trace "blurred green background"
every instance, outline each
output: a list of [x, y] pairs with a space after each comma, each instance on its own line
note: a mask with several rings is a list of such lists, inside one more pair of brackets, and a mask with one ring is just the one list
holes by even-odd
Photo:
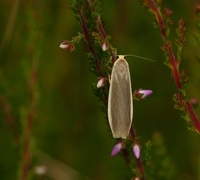
[[[78, 44], [74, 52], [64, 51], [58, 47], [65, 38], [69, 40], [81, 30], [79, 24], [73, 16], [69, 0], [0, 0], [0, 6], [0, 95], [1, 99], [0, 114], [0, 180], [15, 180], [19, 172], [20, 154], [13, 137], [4, 108], [5, 102], [9, 105], [11, 114], [14, 118], [16, 132], [20, 135], [23, 131], [24, 115], [28, 111], [30, 103], [29, 75], [32, 67], [36, 73], [37, 81], [34, 87], [37, 104], [35, 114], [32, 139], [34, 156], [40, 159], [34, 164], [49, 166], [47, 177], [36, 177], [36, 179], [51, 179], [62, 180], [68, 177], [72, 180], [83, 179], [101, 180], [106, 179], [126, 179], [128, 170], [121, 155], [111, 158], [110, 153], [116, 141], [112, 137], [105, 116], [101, 110], [100, 105], [93, 93], [91, 85], [97, 83], [96, 77], [92, 74], [86, 57], [87, 47], [84, 41]], [[162, 42], [159, 32], [153, 25], [153, 15], [137, 1], [109, 0], [101, 0], [102, 9], [101, 19], [104, 25], [106, 33], [112, 37], [111, 42], [117, 49], [118, 54], [133, 54], [157, 60], [157, 64], [132, 58], [127, 58], [130, 65], [133, 90], [141, 88], [153, 90], [153, 94], [145, 100], [140, 102], [134, 102], [134, 117], [133, 122], [142, 145], [149, 140], [155, 141], [153, 156], [155, 161], [168, 172], [172, 172], [174, 179], [188, 180], [193, 179], [200, 179], [200, 140], [197, 134], [188, 130], [186, 121], [181, 118], [181, 113], [174, 109], [173, 94], [177, 92], [168, 68], [163, 64], [164, 56], [161, 50]], [[172, 17], [174, 24], [171, 33], [172, 41], [176, 36], [174, 28], [180, 18], [185, 19], [187, 30], [187, 43], [184, 48], [181, 68], [188, 72], [190, 80], [187, 86], [188, 97], [200, 100], [200, 65], [196, 58], [199, 52], [199, 48], [193, 35], [196, 31], [195, 22], [195, 7], [198, 1], [190, 0], [175, 1], [163, 0], [162, 7], [170, 8], [174, 12]], [[161, 174], [159, 179], [171, 179], [171, 177], [162, 177], [162, 170], [157, 170]], [[196, 106], [195, 111], [200, 118], [200, 108]], [[172, 169], [167, 169], [169, 164]]]

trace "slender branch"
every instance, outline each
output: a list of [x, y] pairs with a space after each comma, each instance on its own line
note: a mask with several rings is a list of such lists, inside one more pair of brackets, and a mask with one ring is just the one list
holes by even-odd
[[90, 41], [89, 31], [88, 30], [87, 25], [83, 16], [82, 11], [80, 7], [76, 7], [78, 8], [78, 13], [81, 19], [80, 24], [85, 37], [85, 39], [89, 49], [92, 53], [94, 55], [96, 66], [100, 76], [102, 76], [103, 75], [101, 69], [101, 65], [100, 65], [98, 57], [94, 48], [91, 46]]
[[[141, 180], [145, 180], [146, 179], [145, 176], [144, 166], [140, 155], [138, 159], [136, 158], [135, 157], [137, 165], [137, 166], [140, 172], [141, 176]], [[132, 124], [130, 131], [130, 137], [132, 141], [132, 142], [136, 141], [137, 137], [135, 131], [133, 127], [133, 126]]]
[[180, 80], [180, 75], [179, 71], [174, 54], [172, 48], [171, 43], [168, 39], [167, 41], [166, 30], [166, 24], [165, 24], [161, 14], [156, 5], [154, 1], [155, 0], [149, 0], [151, 8], [154, 13], [156, 17], [157, 23], [159, 27], [164, 44], [164, 46], [168, 54], [170, 63], [171, 65], [172, 70], [172, 74], [174, 78], [176, 85], [178, 89], [178, 91], [183, 88], [182, 87]]
[[198, 133], [200, 133], [200, 123], [198, 118], [192, 107], [192, 105], [187, 101], [186, 100], [186, 104], [188, 112], [191, 118], [192, 119]]
[[[181, 83], [181, 81], [179, 69], [179, 62], [181, 61], [177, 61], [174, 55], [172, 48], [171, 42], [168, 39], [167, 41], [166, 30], [167, 25], [165, 24], [161, 14], [159, 10], [156, 5], [155, 1], [153, 0], [149, 0], [149, 3], [153, 12], [155, 16], [160, 30], [164, 45], [164, 49], [166, 52], [168, 56], [171, 70], [172, 70], [172, 75], [176, 85], [180, 98], [183, 100], [185, 97], [182, 91], [183, 91], [183, 87]], [[194, 111], [191, 104], [186, 100], [186, 103], [184, 104], [186, 111], [188, 112], [194, 126], [195, 126], [195, 130], [199, 133], [200, 133], [200, 124], [199, 120]]]
[[1, 94], [0, 97], [0, 102], [2, 105], [2, 107], [5, 113], [6, 117], [7, 118], [5, 118], [12, 134], [16, 143], [19, 144], [19, 135], [17, 133], [15, 120], [12, 114], [10, 105], [9, 104], [6, 100]]
[[33, 64], [33, 68], [31, 72], [29, 81], [30, 95], [31, 96], [30, 100], [30, 104], [29, 111], [27, 117], [27, 121], [25, 129], [23, 135], [24, 140], [23, 145], [24, 143], [23, 154], [22, 171], [22, 175], [21, 180], [27, 180], [28, 176], [29, 169], [31, 165], [32, 161], [31, 145], [32, 145], [31, 135], [33, 127], [33, 123], [35, 118], [35, 111], [37, 98], [36, 97], [36, 88], [35, 90], [36, 84], [36, 72]]
[[[96, 11], [97, 11], [94, 6], [93, 0], [88, 0], [89, 5], [91, 13], [92, 13], [96, 16], [93, 18], [92, 16], [92, 21], [94, 20], [96, 24], [96, 28], [98, 29], [93, 29], [91, 30], [87, 27], [89, 27], [85, 18], [83, 15], [82, 10], [80, 6], [76, 4], [74, 11], [74, 12], [78, 13], [79, 17], [78, 19], [84, 35], [86, 43], [87, 43], [89, 50], [93, 55], [95, 59], [95, 62], [98, 74], [101, 76], [103, 75], [102, 70], [103, 67], [102, 66], [99, 62], [100, 62], [97, 55], [96, 50], [92, 43], [91, 36], [91, 32], [89, 31], [97, 31], [97, 34], [99, 34], [100, 38], [99, 37], [101, 43], [101, 41], [107, 43], [108, 43], [108, 41], [107, 36], [101, 21], [100, 16]], [[137, 158], [139, 159], [136, 158], [137, 170], [137, 176], [141, 178], [141, 180], [145, 180], [145, 174], [143, 164], [141, 157]], [[122, 151], [124, 159], [127, 164], [132, 166], [130, 160], [132, 158], [132, 154], [129, 153], [129, 148], [133, 147], [132, 146], [128, 146], [124, 148], [123, 147]], [[102, 98], [105, 105], [107, 108], [107, 87], [102, 87]], [[130, 138], [130, 139], [126, 141], [132, 141], [132, 143], [136, 142], [137, 138], [133, 127], [131, 127]], [[108, 49], [112, 57], [112, 61], [114, 64], [116, 56], [114, 49], [110, 46], [108, 46]]]
[[[96, 16], [97, 27], [100, 35], [103, 40], [106, 40], [107, 36], [103, 26], [101, 20], [100, 16]], [[112, 62], [114, 63], [116, 59], [116, 55], [114, 50], [113, 52], [113, 49], [109, 47], [109, 50], [112, 58]], [[90, 10], [93, 12], [95, 12], [95, 9], [94, 9], [92, 0], [87, 1], [89, 2]]]
[[[92, 45], [90, 43], [90, 39], [89, 30], [88, 30], [86, 22], [83, 15], [80, 7], [78, 5], [77, 9], [78, 7], [78, 13], [80, 17], [81, 21], [80, 22], [81, 27], [84, 34], [85, 39], [87, 44], [90, 51], [94, 55], [95, 61], [95, 62], [99, 76], [99, 77], [103, 76], [102, 70], [101, 67], [101, 63], [100, 65], [99, 60], [96, 52]], [[107, 96], [105, 92], [106, 92], [106, 90], [103, 86], [102, 91], [103, 91], [102, 95], [103, 96], [102, 98], [103, 102], [107, 107]]]

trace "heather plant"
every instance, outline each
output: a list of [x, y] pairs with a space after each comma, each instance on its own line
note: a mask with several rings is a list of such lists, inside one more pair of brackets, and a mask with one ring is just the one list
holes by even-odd
[[[106, 109], [108, 102], [108, 97], [109, 81], [108, 77], [111, 73], [112, 65], [116, 61], [117, 49], [112, 46], [110, 42], [111, 37], [107, 35], [101, 22], [100, 1], [96, 0], [97, 1], [88, 0], [88, 3], [85, 8], [82, 1], [74, 0], [71, 4], [71, 8], [73, 11], [75, 19], [76, 18], [80, 25], [82, 33], [75, 37], [73, 37], [71, 41], [65, 41], [59, 46], [66, 50], [68, 49], [72, 51], [75, 49], [75, 44], [79, 42], [81, 38], [84, 40], [88, 47], [89, 52], [87, 54], [87, 58], [90, 64], [91, 70], [97, 77], [97, 86], [93, 86], [94, 93], [103, 103], [105, 107], [103, 111], [107, 113]], [[173, 41], [170, 36], [171, 26], [173, 25], [172, 14], [172, 10], [165, 8], [163, 10], [161, 1], [147, 0], [141, 0], [142, 5], [149, 10], [152, 15], [153, 13], [155, 20], [154, 25], [159, 29], [163, 44], [162, 48], [161, 48], [165, 55], [164, 64], [169, 68], [172, 79], [177, 89], [177, 93], [175, 93], [173, 98], [175, 103], [174, 107], [182, 112], [182, 118], [186, 120], [188, 124], [188, 129], [195, 131], [198, 135], [200, 132], [200, 123], [198, 118], [186, 93], [186, 85], [189, 79], [189, 78], [185, 70], [180, 70], [180, 65], [182, 58], [182, 51], [186, 41], [185, 35], [186, 31], [185, 23], [183, 19], [179, 19], [176, 29], [175, 29], [177, 36]], [[155, 179], [157, 175], [154, 171], [152, 176], [152, 174], [145, 173], [145, 167], [153, 170], [153, 159], [151, 159], [150, 150], [153, 143], [147, 142], [144, 148], [145, 154], [143, 158], [140, 155], [140, 149], [141, 145], [139, 141], [139, 138], [136, 134], [133, 124], [130, 130], [130, 137], [124, 140], [117, 139], [117, 143], [112, 150], [111, 156], [114, 156], [122, 150], [122, 155], [126, 162], [132, 173], [132, 179], [136, 180]], [[152, 90], [144, 90], [140, 92], [142, 90], [136, 90], [133, 96], [134, 99], [141, 100], [143, 94], [145, 97], [145, 93]], [[176, 45], [176, 50], [172, 47]], [[131, 156], [133, 152], [135, 157]], [[132, 152], [129, 150], [132, 149]]]
[[[198, 50], [200, 46], [200, 6], [190, 0], [181, 2], [153, 0], [125, 1], [76, 0], [66, 1], [61, 0], [55, 1], [17, 0], [13, 2], [5, 1], [0, 2], [0, 18], [2, 23], [0, 47], [0, 121], [1, 125], [0, 138], [0, 179], [4, 180], [17, 179], [23, 180], [34, 179], [57, 179], [61, 180], [104, 179], [153, 180], [194, 179], [199, 179], [199, 134], [200, 130], [199, 111], [199, 54]], [[111, 74], [114, 65], [119, 55], [134, 54], [133, 57], [125, 56], [130, 69], [133, 94], [133, 115], [132, 124], [128, 137], [124, 139], [113, 137], [108, 120], [108, 100]], [[157, 61], [152, 63], [143, 59]]]

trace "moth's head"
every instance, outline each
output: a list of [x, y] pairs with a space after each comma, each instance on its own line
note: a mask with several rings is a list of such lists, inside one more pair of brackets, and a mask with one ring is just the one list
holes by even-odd
[[140, 56], [135, 55], [131, 54], [128, 54], [124, 55], [116, 55], [115, 57], [115, 61], [120, 58], [120, 59], [124, 59], [124, 58], [129, 56], [130, 57], [134, 57], [140, 59], [141, 59], [149, 61], [156, 62], [158, 61], [151, 59]]

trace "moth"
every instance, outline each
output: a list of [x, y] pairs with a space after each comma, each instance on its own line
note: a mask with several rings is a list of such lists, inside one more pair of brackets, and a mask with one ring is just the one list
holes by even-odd
[[131, 79], [130, 75], [129, 66], [126, 60], [125, 59], [125, 55], [119, 55], [117, 59], [114, 63], [112, 70], [110, 84], [108, 99], [108, 118], [110, 127], [114, 138], [121, 138], [126, 139], [129, 134], [130, 128], [131, 128], [133, 113], [133, 103], [132, 94]]

